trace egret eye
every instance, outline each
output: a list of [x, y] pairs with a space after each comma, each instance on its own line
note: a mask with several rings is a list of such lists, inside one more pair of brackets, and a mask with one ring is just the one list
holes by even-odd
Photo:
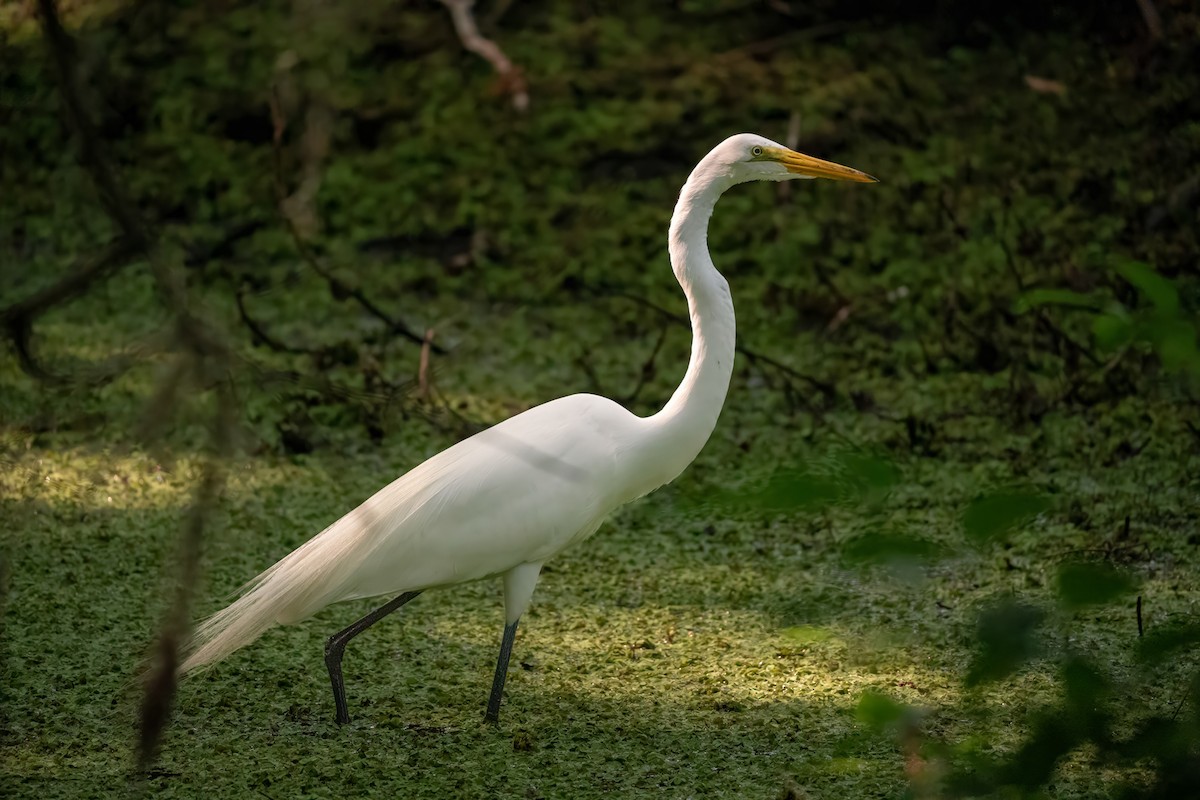
[[754, 146], [751, 151], [753, 157], [760, 157], [763, 153], [763, 148], [760, 146]]

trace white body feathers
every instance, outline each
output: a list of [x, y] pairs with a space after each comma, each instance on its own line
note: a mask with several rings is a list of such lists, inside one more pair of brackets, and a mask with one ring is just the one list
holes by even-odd
[[528, 604], [542, 563], [571, 544], [592, 534], [612, 510], [674, 479], [694, 459], [711, 434], [724, 401], [734, 358], [734, 314], [728, 287], [709, 259], [706, 241], [708, 219], [722, 191], [745, 180], [805, 177], [750, 157], [777, 143], [744, 133], [724, 141], [699, 163], [683, 188], [670, 226], [669, 247], [673, 269], [688, 299], [693, 329], [692, 357], [682, 383], [661, 413], [641, 419], [606, 398], [585, 394], [564, 397], [526, 411], [437, 454], [387, 486], [252, 581], [238, 600], [200, 625], [180, 672], [185, 673], [216, 661], [257, 638], [272, 625], [298, 622], [334, 602], [444, 586], [504, 574], [507, 620], [513, 624]]

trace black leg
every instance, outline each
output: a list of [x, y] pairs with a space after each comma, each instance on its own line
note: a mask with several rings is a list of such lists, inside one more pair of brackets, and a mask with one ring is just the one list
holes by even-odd
[[405, 592], [327, 639], [325, 647], [325, 660], [331, 681], [336, 709], [336, 719], [338, 724], [345, 724], [350, 721], [346, 699], [344, 682], [341, 665], [346, 645], [353, 638], [381, 619], [399, 608], [419, 595], [421, 591]]
[[494, 678], [492, 691], [489, 700], [485, 717], [487, 722], [497, 723], [501, 700], [516, 630], [519, 620], [505, 626], [502, 643]]

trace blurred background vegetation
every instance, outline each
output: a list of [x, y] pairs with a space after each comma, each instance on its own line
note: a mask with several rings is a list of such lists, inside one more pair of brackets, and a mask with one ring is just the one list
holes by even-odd
[[[491, 62], [466, 50], [449, 2], [109, 2], [59, 3], [72, 44], [49, 48], [32, 1], [0, 7], [0, 315], [10, 343], [0, 361], [4, 526], [4, 761], [16, 795], [99, 796], [127, 773], [139, 692], [130, 681], [162, 620], [215, 610], [222, 596], [408, 467], [472, 431], [557, 395], [594, 390], [646, 415], [665, 403], [687, 363], [686, 309], [665, 258], [665, 226], [690, 166], [726, 135], [750, 130], [881, 177], [873, 188], [813, 184], [741, 187], [722, 199], [709, 233], [713, 259], [733, 285], [742, 353], [715, 440], [679, 483], [634, 506], [547, 576], [517, 648], [536, 651], [509, 691], [515, 734], [476, 729], [474, 690], [489, 666], [494, 586], [423, 599], [430, 615], [363, 673], [367, 728], [339, 733], [325, 713], [318, 641], [347, 611], [261, 644], [229, 666], [184, 687], [151, 782], [157, 794], [351, 794], [579, 796], [608, 792], [737, 797], [1186, 796], [1200, 783], [1198, 564], [1200, 216], [1200, 13], [1186, 0], [1000, 3], [711, 0], [641, 3], [513, 0], [475, 3], [467, 16], [496, 48]], [[65, 52], [80, 105], [74, 117], [60, 66]], [[230, 756], [229, 731], [244, 733], [250, 755]], [[191, 505], [182, 552], [177, 519]]]

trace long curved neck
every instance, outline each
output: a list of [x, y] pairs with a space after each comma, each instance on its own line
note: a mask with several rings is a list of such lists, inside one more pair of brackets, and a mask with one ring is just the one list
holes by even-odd
[[731, 377], [735, 351], [735, 315], [728, 284], [712, 264], [707, 245], [708, 222], [718, 198], [731, 183], [725, 175], [709, 173], [702, 164], [692, 174], [683, 188], [672, 219], [669, 236], [669, 250], [673, 270], [687, 298], [693, 334], [690, 362], [684, 378], [665, 407], [649, 420], [656, 430], [654, 442], [664, 482], [673, 479], [695, 458], [712, 433], [724, 402]]

